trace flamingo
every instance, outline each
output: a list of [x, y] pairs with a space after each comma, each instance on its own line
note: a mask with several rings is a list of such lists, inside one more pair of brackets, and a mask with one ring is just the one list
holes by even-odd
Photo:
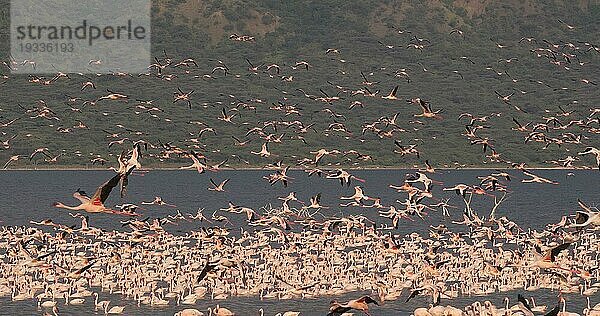
[[266, 142], [262, 144], [261, 151], [259, 152], [255, 152], [251, 151], [251, 153], [265, 158], [271, 156], [271, 154], [268, 149], [268, 143]]
[[342, 186], [343, 186], [345, 182], [348, 187], [349, 187], [352, 179], [365, 183], [365, 180], [357, 177], [342, 169], [337, 169], [331, 174], [326, 175], [327, 180], [328, 179], [339, 179]]
[[213, 315], [214, 312], [214, 316], [235, 316], [235, 313], [228, 309], [217, 305], [214, 309], [208, 308], [210, 315]]
[[110, 303], [110, 301], [107, 301], [104, 306], [104, 309], [105, 315], [110, 314], [122, 314], [125, 308], [125, 306], [113, 306], [109, 311], [108, 307]]
[[432, 111], [430, 103], [419, 98], [415, 98], [407, 101], [410, 103], [418, 104], [422, 109], [423, 113], [414, 115], [416, 117], [437, 118], [442, 118], [440, 117], [442, 116], [438, 114], [443, 110]]
[[346, 197], [340, 197], [341, 200], [352, 200], [360, 204], [362, 200], [368, 200], [371, 198], [365, 195], [364, 194], [362, 188], [359, 186], [355, 186], [354, 188], [355, 192], [352, 196]]
[[580, 211], [577, 211], [576, 223], [568, 226], [569, 227], [576, 227], [581, 228], [586, 227], [590, 225], [595, 226], [600, 226], [600, 211], [594, 211], [580, 200], [578, 198], [578, 205], [584, 210]]
[[196, 309], [185, 309], [183, 310], [178, 312], [173, 315], [175, 316], [201, 316], [205, 315], [204, 313]]
[[142, 201], [141, 204], [144, 205], [156, 205], [172, 207], [176, 207], [176, 205], [171, 204], [164, 202], [164, 200], [159, 196], [155, 196], [154, 200], [149, 202], [145, 201]]
[[546, 183], [556, 185], [560, 184], [559, 183], [542, 177], [536, 175], [530, 172], [523, 170], [523, 173], [528, 176], [533, 177], [530, 179], [523, 179], [522, 182], [525, 183]]
[[398, 85], [396, 85], [394, 89], [386, 96], [382, 96], [382, 99], [393, 100], [397, 100], [396, 94], [398, 89]]
[[196, 168], [196, 169], [200, 174], [204, 173], [205, 169], [207, 169], [207, 166], [204, 164], [202, 164], [194, 152], [192, 152], [189, 154], [189, 158], [191, 158], [193, 162], [193, 164], [192, 165], [180, 167], [179, 169], [191, 169]]
[[107, 92], [109, 92], [109, 94], [101, 97], [95, 101], [96, 103], [102, 100], [125, 100], [125, 102], [127, 102], [129, 97], [126, 95], [118, 93], [114, 93], [114, 92], [108, 89], [107, 88]]
[[223, 181], [218, 185], [216, 184], [212, 178], [209, 179], [214, 188], [208, 188], [209, 191], [224, 192], [225, 192], [224, 185], [231, 179], [226, 179]]
[[536, 245], [535, 248], [536, 252], [534, 252], [534, 261], [531, 265], [543, 269], [552, 269], [554, 268], [563, 270], [573, 272], [572, 270], [558, 266], [555, 261], [557, 255], [562, 251], [568, 249], [571, 243], [563, 243], [563, 244], [547, 250], [543, 256], [540, 247]]
[[379, 306], [379, 303], [375, 300], [369, 296], [363, 296], [355, 300], [351, 300], [344, 304], [340, 303], [335, 300], [331, 301], [328, 316], [331, 315], [342, 314], [347, 312], [353, 309], [361, 311], [367, 315], [370, 316], [368, 304], [373, 303]]
[[313, 197], [310, 198], [310, 205], [305, 208], [313, 209], [328, 208], [328, 207], [320, 205], [320, 203], [321, 193], [319, 193]]
[[341, 153], [337, 150], [332, 150], [330, 151], [326, 149], [323, 148], [319, 150], [314, 152], [310, 152], [311, 154], [315, 154], [315, 158], [313, 163], [314, 163], [316, 167], [318, 164], [325, 155], [330, 155], [339, 154]]
[[93, 294], [95, 298], [94, 305], [95, 303], [95, 309], [103, 308], [106, 305], [104, 304], [108, 304], [109, 301], [108, 300], [98, 301], [99, 294], [95, 292]]
[[600, 170], [600, 150], [596, 148], [592, 147], [587, 147], [584, 151], [579, 153], [579, 155], [584, 155], [591, 154], [596, 156], [596, 164], [598, 169]]
[[[104, 203], [109, 196], [113, 188], [117, 186], [124, 175], [119, 173], [106, 182], [99, 186], [92, 197], [88, 197], [85, 192], [78, 189], [73, 195], [73, 197], [79, 200], [81, 204], [77, 206], [69, 206], [59, 202], [54, 203], [53, 206], [60, 208], [77, 211], [83, 211], [91, 213], [106, 213], [128, 215], [132, 214], [126, 214], [109, 208], [104, 205]], [[131, 173], [134, 168], [131, 168], [127, 174]]]

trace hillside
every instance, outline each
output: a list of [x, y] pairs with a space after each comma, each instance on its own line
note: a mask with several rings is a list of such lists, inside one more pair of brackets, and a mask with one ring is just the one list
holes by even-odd
[[[142, 162], [148, 166], [184, 166], [190, 159], [176, 154], [166, 157], [164, 144], [168, 143], [178, 150], [202, 152], [212, 164], [227, 159], [230, 166], [261, 166], [280, 160], [292, 165], [321, 148], [340, 150], [343, 154], [325, 157], [323, 163], [350, 166], [422, 166], [426, 158], [435, 166], [504, 166], [523, 162], [533, 166], [557, 166], [550, 161], [578, 155], [587, 146], [600, 147], [598, 112], [600, 96], [596, 82], [600, 80], [600, 1], [489, 1], [485, 0], [435, 1], [317, 1], [165, 0], [153, 2], [153, 53], [164, 68], [159, 75], [155, 68], [148, 75], [71, 75], [46, 85], [34, 82], [31, 77], [12, 74], [0, 64], [0, 142], [10, 141], [0, 151], [0, 161], [4, 162], [14, 155], [28, 156], [37, 148], [47, 147], [48, 161], [40, 154], [31, 161], [24, 157], [9, 167], [91, 166], [91, 160], [100, 157], [116, 165], [115, 155], [131, 147], [131, 141], [143, 140], [151, 144]], [[422, 112], [420, 106], [406, 101], [417, 97], [427, 101], [433, 111], [442, 110], [436, 118], [414, 117]], [[8, 33], [0, 31], [0, 59], [9, 62]], [[193, 90], [190, 109], [185, 102], [172, 103], [178, 88], [185, 92]], [[108, 94], [107, 89], [129, 96], [128, 101], [95, 101]], [[407, 146], [414, 145], [421, 155], [399, 155], [394, 142]], [[0, 0], [0, 25], [9, 25], [7, 0]], [[463, 135], [470, 120], [463, 112], [479, 117], [469, 128], [477, 131], [470, 137]], [[593, 156], [583, 156], [574, 166], [594, 166]], [[265, 159], [250, 152], [259, 152], [264, 142], [273, 155]], [[492, 150], [482, 151], [481, 141], [487, 141], [501, 157], [490, 157]], [[193, 58], [198, 65], [174, 66], [186, 58]], [[82, 83], [92, 80], [97, 88], [81, 91]], [[525, 131], [516, 131], [513, 119], [528, 125]], [[219, 120], [223, 109], [232, 116], [231, 123]], [[397, 100], [383, 99], [397, 85]], [[526, 140], [538, 122], [549, 125], [535, 128], [538, 133]], [[216, 133], [197, 134], [204, 127], [213, 128]], [[242, 148], [233, 137], [251, 142]], [[366, 89], [380, 92], [373, 97], [365, 96]], [[262, 136], [248, 131], [263, 126]], [[46, 109], [52, 110], [46, 117], [35, 117]], [[108, 148], [110, 141], [129, 139]], [[504, 103], [495, 92], [504, 96], [513, 95]], [[141, 104], [138, 100], [154, 100], [151, 105]], [[229, 69], [226, 75], [218, 68], [224, 65]], [[395, 127], [389, 120], [397, 113]], [[365, 85], [362, 71], [370, 84]]]

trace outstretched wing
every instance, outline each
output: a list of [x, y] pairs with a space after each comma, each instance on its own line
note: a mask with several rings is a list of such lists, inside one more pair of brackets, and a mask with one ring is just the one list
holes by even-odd
[[550, 259], [552, 262], [554, 261], [556, 256], [562, 251], [566, 249], [570, 246], [570, 243], [564, 243], [550, 250]]
[[211, 271], [215, 268], [216, 268], [216, 265], [210, 263], [210, 262], [207, 258], [207, 262], [203, 269], [200, 273], [197, 279], [197, 282], [199, 282], [203, 280], [208, 274]]
[[431, 112], [430, 106], [428, 106], [427, 102], [421, 99], [419, 99], [419, 104], [422, 109], [424, 113], [428, 113]]
[[589, 213], [593, 213], [593, 212], [590, 207], [589, 207], [583, 202], [579, 199], [578, 198], [578, 203], [581, 208], [585, 211]]
[[81, 268], [76, 271], [76, 274], [80, 274], [91, 268], [95, 263], [96, 262], [92, 262], [90, 263], [85, 266]]
[[589, 218], [589, 215], [586, 213], [581, 211], [577, 211], [576, 216], [576, 220], [575, 218], [576, 224], [583, 224], [587, 222]]
[[362, 77], [363, 77], [364, 81], [367, 82], [368, 81], [366, 77], [362, 71], [360, 72]]
[[41, 260], [49, 256], [56, 254], [58, 252], [55, 250], [52, 251], [45, 254], [40, 255], [36, 258], [37, 260]]
[[132, 154], [129, 160], [128, 161], [128, 167], [132, 165], [139, 168], [141, 167], [139, 164], [138, 160], [140, 156], [139, 152], [140, 150], [140, 146], [141, 145], [137, 144], [133, 146]]
[[522, 128], [522, 126], [513, 116], [512, 121], [520, 128]]
[[73, 197], [77, 199], [83, 203], [85, 203], [89, 201], [91, 199], [87, 196], [86, 192], [79, 189], [77, 191], [73, 193]]
[[537, 253], [541, 255], [543, 254], [541, 247], [537, 244], [534, 244], [534, 248]]
[[92, 266], [96, 263], [92, 261], [92, 262], [81, 268], [66, 275], [66, 278], [75, 279], [79, 279], [83, 273], [84, 272], [92, 267]]
[[116, 174], [116, 175], [106, 182], [99, 187], [98, 188], [90, 200], [94, 200], [98, 199], [103, 203], [105, 202], [113, 188], [117, 186], [118, 185], [122, 175], [120, 174]]
[[522, 303], [525, 308], [529, 311], [531, 311], [531, 308], [527, 300], [520, 294], [518, 294], [518, 301]]
[[445, 260], [438, 262], [435, 264], [435, 268], [438, 269], [443, 265], [449, 262], [450, 262], [449, 258], [448, 260]]
[[127, 172], [121, 176], [120, 185], [120, 195], [122, 199], [125, 195], [126, 195], [128, 182], [128, 177], [133, 171], [136, 167], [134, 164], [133, 166], [131, 166]]
[[544, 315], [547, 316], [558, 316], [560, 310], [560, 306], [558, 304], [557, 306], [546, 314]]
[[335, 304], [330, 307], [330, 312], [326, 315], [329, 316], [330, 316], [338, 314], [342, 314], [347, 312], [351, 310], [351, 308], [349, 307], [345, 307], [338, 305], [340, 304]]
[[367, 295], [365, 295], [357, 300], [357, 301], [362, 302], [364, 302], [368, 304], [373, 303], [377, 305], [379, 305], [379, 303], [371, 297]]
[[424, 289], [414, 289], [406, 300], [405, 303], [409, 301], [413, 298], [420, 294], [423, 290]]

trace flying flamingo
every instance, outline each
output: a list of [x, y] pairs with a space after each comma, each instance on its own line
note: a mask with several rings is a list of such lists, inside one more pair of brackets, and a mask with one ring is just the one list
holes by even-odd
[[361, 311], [367, 315], [370, 316], [368, 304], [373, 303], [379, 306], [379, 303], [369, 296], [363, 296], [355, 300], [351, 300], [344, 304], [339, 302], [335, 300], [331, 301], [328, 316], [330, 315], [343, 314], [353, 309]]
[[105, 206], [104, 203], [109, 196], [112, 189], [118, 185], [122, 177], [131, 173], [134, 168], [132, 168], [125, 174], [119, 173], [100, 186], [92, 197], [87, 196], [84, 191], [77, 190], [73, 195], [73, 197], [81, 201], [81, 204], [77, 206], [69, 206], [59, 202], [54, 203], [54, 207], [78, 211], [83, 211], [91, 213], [106, 213], [132, 216], [136, 216], [139, 214], [122, 212], [117, 210], [113, 210]]
[[212, 178], [209, 179], [214, 188], [208, 188], [209, 191], [225, 192], [224, 185], [231, 179], [226, 179], [219, 184], [217, 185]]
[[600, 170], [600, 150], [596, 148], [592, 147], [588, 147], [582, 152], [578, 154], [581, 155], [585, 155], [590, 154], [595, 155], [596, 160], [596, 164], [599, 170]]

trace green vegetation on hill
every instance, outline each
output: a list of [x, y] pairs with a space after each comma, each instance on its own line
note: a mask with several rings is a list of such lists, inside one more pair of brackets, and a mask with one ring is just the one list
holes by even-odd
[[[15, 136], [7, 149], [0, 148], [0, 162], [14, 155], [28, 155], [40, 147], [48, 147], [51, 154], [65, 153], [52, 165], [91, 166], [90, 159], [100, 156], [116, 164], [114, 156], [132, 144], [108, 146], [109, 141], [127, 137], [131, 140], [143, 139], [153, 144], [170, 142], [174, 146], [203, 153], [212, 162], [228, 158], [231, 166], [261, 166], [279, 159], [291, 165], [321, 148], [357, 151], [374, 159], [362, 162], [352, 155], [325, 158], [325, 162], [357, 166], [413, 166], [427, 159], [436, 166], [462, 164], [475, 167], [491, 163], [480, 145], [472, 145], [464, 133], [468, 118], [457, 120], [461, 113], [470, 113], [478, 117], [501, 113], [475, 125], [487, 126], [475, 132], [480, 138], [488, 138], [503, 159], [538, 166], [552, 166], [548, 161], [575, 156], [587, 146], [600, 146], [599, 125], [591, 115], [600, 100], [596, 81], [600, 81], [599, 53], [592, 45], [600, 44], [600, 1], [384, 1], [319, 1], [163, 0], [153, 2], [152, 21], [153, 55], [166, 63], [163, 51], [176, 63], [187, 58], [194, 58], [199, 67], [166, 67], [159, 79], [153, 69], [152, 76], [84, 76], [73, 74], [47, 85], [31, 82], [28, 76], [12, 75], [6, 67], [0, 65], [0, 124], [20, 117], [14, 124], [0, 128], [0, 142]], [[275, 156], [267, 159], [249, 153], [259, 151], [264, 140], [253, 134], [248, 137], [253, 139], [246, 147], [235, 146], [232, 135], [244, 141], [247, 130], [270, 121], [291, 122], [297, 120], [315, 126], [303, 135], [307, 144], [297, 139], [297, 127], [278, 126], [277, 131], [267, 127], [264, 133], [284, 134], [282, 143], [269, 142], [269, 148]], [[543, 132], [548, 142], [525, 142], [526, 133], [514, 131], [513, 117], [522, 123], [544, 123], [554, 115], [561, 123]], [[0, 60], [9, 61], [9, 8], [6, 0], [0, 0]], [[363, 126], [385, 116], [391, 118], [396, 112], [398, 129], [391, 137], [381, 137], [369, 130], [363, 134]], [[143, 163], [150, 166], [178, 166], [187, 164], [188, 158], [174, 156], [166, 161], [157, 158], [162, 148], [150, 149]], [[434, 111], [442, 108], [442, 119], [418, 118], [420, 107], [404, 100], [417, 97], [427, 100]], [[106, 89], [129, 95], [129, 102], [100, 101], [93, 105], [83, 103], [107, 94]], [[417, 144], [421, 157], [394, 154], [394, 139], [406, 145]], [[58, 119], [34, 118], [35, 112], [24, 114], [25, 109], [41, 108], [41, 99]], [[375, 84], [367, 88], [380, 93], [375, 98], [351, 93], [363, 88], [361, 71]], [[186, 92], [193, 89], [191, 110], [184, 102], [172, 104], [177, 87]], [[328, 103], [306, 98], [298, 89], [323, 98], [320, 90], [342, 99]], [[278, 103], [296, 106], [301, 116], [270, 109]], [[223, 108], [237, 110], [232, 124], [218, 120]], [[48, 165], [41, 155], [31, 162], [24, 158], [11, 166]], [[158, 106], [163, 112], [143, 110], [135, 99], [156, 100], [150, 107]], [[207, 132], [198, 138], [199, 127], [189, 121], [200, 121], [216, 130], [217, 135]], [[343, 123], [350, 132], [324, 131], [333, 123]], [[398, 84], [398, 100], [382, 100]], [[95, 83], [96, 89], [79, 90], [88, 77]], [[504, 95], [513, 94], [510, 105], [500, 101], [494, 91]], [[230, 69], [227, 76], [215, 68], [220, 60]], [[254, 37], [253, 41], [230, 40], [232, 34]], [[309, 62], [309, 69], [291, 69], [299, 61]], [[592, 165], [592, 157], [584, 157], [574, 165]], [[280, 65], [281, 74], [265, 70], [270, 64]], [[258, 73], [251, 72], [245, 58], [260, 67]], [[566, 134], [581, 135], [581, 140], [575, 143]], [[323, 109], [329, 109], [344, 117], [332, 117]], [[364, 107], [349, 108], [354, 101], [361, 101]], [[329, 47], [337, 49], [339, 54], [324, 54]], [[545, 146], [553, 138], [564, 141], [559, 146], [555, 143]], [[108, 138], [105, 131], [120, 134], [118, 138]], [[582, 120], [584, 124], [573, 124], [563, 129], [572, 120]], [[388, 132], [393, 127], [379, 124], [378, 128]], [[574, 113], [563, 116], [558, 106]], [[66, 96], [82, 98], [71, 104]], [[423, 45], [422, 49], [411, 48], [410, 43]], [[81, 122], [88, 128], [74, 128]], [[530, 43], [521, 37], [535, 38]]]

